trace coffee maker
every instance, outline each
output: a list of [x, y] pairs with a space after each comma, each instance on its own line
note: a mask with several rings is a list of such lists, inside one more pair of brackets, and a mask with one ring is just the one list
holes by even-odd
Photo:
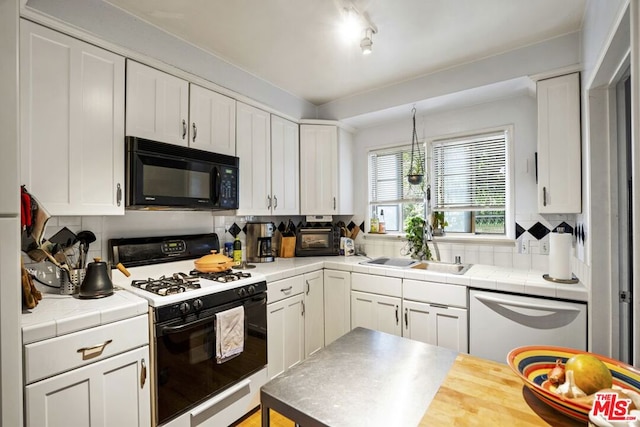
[[274, 257], [272, 251], [272, 239], [274, 231], [274, 224], [269, 222], [270, 223], [247, 223], [246, 238], [246, 258], [247, 262], [263, 263], [264, 262], [274, 262]]

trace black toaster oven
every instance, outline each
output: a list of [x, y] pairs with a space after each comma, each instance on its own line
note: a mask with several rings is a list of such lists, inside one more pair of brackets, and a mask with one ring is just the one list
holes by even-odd
[[340, 231], [338, 227], [302, 227], [297, 230], [296, 241], [295, 255], [300, 257], [305, 256], [328, 256], [339, 255], [340, 235]]

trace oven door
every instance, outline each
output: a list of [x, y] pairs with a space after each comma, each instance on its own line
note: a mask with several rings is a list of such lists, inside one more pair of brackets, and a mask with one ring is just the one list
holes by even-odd
[[[201, 312], [198, 317], [186, 322], [181, 318], [155, 325], [156, 366], [155, 371], [157, 421], [161, 424], [197, 405], [240, 380], [264, 368], [267, 362], [266, 307], [266, 292], [246, 299]], [[239, 355], [219, 365], [216, 360], [216, 344], [215, 314], [238, 306], [244, 305], [245, 318], [244, 349]]]

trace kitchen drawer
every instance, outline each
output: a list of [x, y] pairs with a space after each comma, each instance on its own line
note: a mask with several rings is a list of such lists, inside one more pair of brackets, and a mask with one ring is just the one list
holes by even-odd
[[445, 305], [448, 306], [467, 307], [466, 287], [457, 285], [436, 283], [432, 282], [403, 279], [403, 295], [404, 299], [428, 303]]
[[304, 280], [303, 275], [300, 275], [292, 277], [286, 279], [268, 283], [267, 288], [267, 303], [272, 303], [283, 299], [303, 292], [304, 286]]
[[352, 290], [361, 291], [371, 293], [398, 297], [402, 297], [402, 279], [398, 278], [357, 273], [352, 273], [351, 280], [351, 286]]
[[25, 380], [27, 384], [82, 366], [86, 365], [135, 348], [149, 344], [149, 333], [148, 314], [104, 325], [30, 344], [24, 346], [25, 370]]

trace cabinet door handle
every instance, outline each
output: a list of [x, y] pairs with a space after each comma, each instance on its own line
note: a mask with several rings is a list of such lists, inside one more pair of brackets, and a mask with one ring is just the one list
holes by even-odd
[[405, 308], [405, 328], [408, 329], [408, 310], [409, 309]]
[[112, 343], [112, 340], [110, 339], [101, 344], [93, 345], [95, 346], [84, 347], [77, 350], [78, 353], [82, 353], [82, 360], [88, 360], [100, 356], [103, 352], [105, 348], [108, 344]]
[[268, 204], [267, 208], [271, 210], [272, 204], [271, 196], [269, 195], [267, 196]]
[[187, 125], [185, 120], [183, 118], [182, 123], [183, 130], [182, 139], [184, 140], [186, 137], [187, 129]]
[[309, 295], [310, 289], [310, 285], [308, 280], [305, 281], [307, 286], [306, 295]]
[[195, 122], [192, 123], [193, 136], [192, 141], [194, 142], [196, 141], [197, 133], [197, 128]]
[[281, 292], [286, 293], [291, 291], [292, 290], [292, 286], [290, 286], [286, 288], [282, 288], [281, 291]]
[[333, 210], [336, 210], [336, 197], [333, 197]]
[[547, 187], [543, 187], [543, 206], [546, 206], [547, 205], [546, 188]]
[[146, 384], [147, 371], [145, 359], [143, 359], [145, 358], [141, 359], [141, 368], [140, 383], [140, 387], [141, 389], [144, 388], [145, 382]]
[[120, 183], [117, 183], [117, 189], [116, 200], [118, 208], [120, 205], [121, 207], [122, 195], [122, 188]]
[[274, 207], [272, 208], [276, 209], [278, 205], [278, 201], [276, 196], [274, 194], [273, 199], [274, 203]]
[[398, 313], [399, 308], [397, 304], [395, 307], [396, 325], [400, 324], [399, 323], [399, 311]]
[[302, 309], [301, 316], [304, 316], [305, 314], [305, 306], [304, 301], [301, 301], [301, 307]]

